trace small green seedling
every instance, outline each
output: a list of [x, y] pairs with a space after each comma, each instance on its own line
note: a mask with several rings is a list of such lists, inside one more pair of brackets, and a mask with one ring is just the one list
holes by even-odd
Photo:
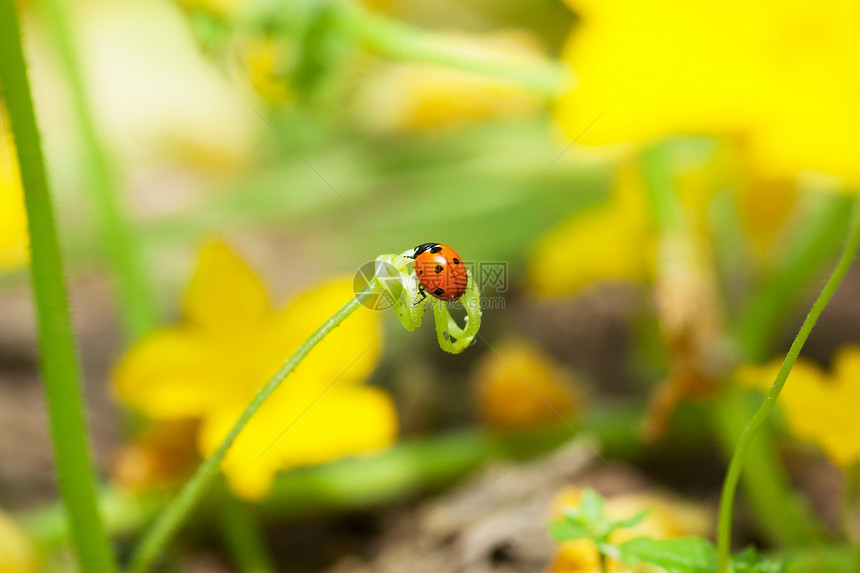
[[[693, 536], [670, 539], [655, 539], [648, 537], [637, 537], [621, 543], [614, 543], [609, 539], [616, 530], [635, 527], [647, 516], [647, 511], [639, 512], [628, 518], [615, 521], [609, 520], [605, 515], [605, 501], [594, 489], [586, 489], [583, 493], [581, 504], [565, 509], [563, 517], [550, 524], [550, 533], [555, 541], [560, 542], [588, 539], [594, 543], [600, 556], [601, 571], [606, 573], [608, 569], [607, 562], [610, 558], [631, 566], [646, 565], [652, 566], [654, 571], [669, 573], [717, 573], [717, 552], [712, 542], [703, 538]], [[784, 561], [761, 558], [753, 548], [748, 548], [732, 557], [732, 573], [784, 573]]]

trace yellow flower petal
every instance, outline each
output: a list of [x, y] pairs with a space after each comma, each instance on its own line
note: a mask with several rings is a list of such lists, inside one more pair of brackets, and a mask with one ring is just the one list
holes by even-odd
[[3, 129], [9, 124], [5, 114], [0, 109], [0, 271], [15, 269], [26, 264], [29, 256], [28, 249], [29, 241], [23, 191], [20, 179], [16, 152], [11, 134]]
[[561, 543], [557, 553], [551, 564], [550, 569], [553, 573], [588, 573], [600, 571], [599, 554], [595, 545], [590, 539], [580, 539], [578, 540]]
[[648, 4], [622, 0], [571, 2], [573, 9], [581, 14], [582, 20], [574, 30], [562, 56], [571, 63], [580, 79], [579, 86], [559, 105], [559, 118], [570, 133], [579, 132], [605, 109], [610, 109], [582, 138], [581, 143], [641, 142], [666, 135], [708, 133], [732, 133], [748, 125], [754, 117], [754, 102], [764, 97], [757, 90], [761, 83], [749, 52], [755, 46], [762, 23], [762, 11], [751, 10], [740, 16], [741, 0], [732, 0], [727, 3], [688, 3], [676, 0], [665, 0]]
[[189, 10], [197, 10], [209, 12], [219, 17], [224, 18], [232, 17], [240, 7], [242, 3], [238, 0], [180, 0], [178, 4]]
[[200, 461], [197, 452], [196, 438], [198, 427], [196, 422], [186, 419], [169, 422], [165, 422], [145, 431], [131, 442], [125, 444], [114, 454], [110, 472], [112, 481], [125, 489], [135, 492], [154, 487], [174, 486], [188, 477]]
[[[337, 382], [328, 391], [315, 394], [304, 389], [280, 388], [248, 424], [227, 455], [223, 464], [223, 470], [233, 489], [242, 496], [254, 499], [266, 494], [277, 471], [293, 467], [318, 464], [344, 456], [376, 450], [388, 446], [395, 440], [397, 433], [396, 413], [391, 398], [381, 390], [373, 388], [337, 387]], [[216, 412], [206, 420], [200, 436], [201, 448], [207, 454], [215, 449], [232, 426], [240, 412], [241, 408], [230, 408]]]
[[[860, 409], [860, 392], [857, 388], [857, 380], [860, 373], [860, 348], [850, 347], [841, 349], [834, 360], [833, 373], [829, 374], [813, 363], [803, 360], [798, 360], [788, 377], [778, 402], [793, 435], [800, 440], [818, 445], [833, 462], [845, 468], [860, 460], [860, 421], [856, 414]], [[774, 380], [781, 363], [777, 361], [766, 367], [745, 367], [739, 371], [740, 379], [767, 391]]]
[[198, 264], [187, 291], [184, 303], [184, 315], [193, 324], [215, 332], [230, 332], [256, 328], [269, 308], [268, 298], [262, 282], [240, 258], [223, 243], [213, 242], [204, 246], [200, 254]]
[[[299, 384], [299, 377], [304, 378], [304, 373], [310, 374], [300, 384], [313, 384], [317, 387], [325, 386], [340, 375], [339, 384], [354, 384], [366, 379], [376, 364], [382, 347], [381, 336], [380, 313], [361, 307], [314, 348], [288, 382], [292, 385]], [[272, 330], [267, 338], [277, 344], [283, 356], [287, 357], [330, 316], [354, 296], [352, 278], [342, 277], [327, 282], [298, 296], [281, 311], [274, 315], [271, 325]]]
[[765, 261], [797, 203], [797, 187], [792, 183], [784, 179], [780, 180], [767, 180], [755, 179], [741, 189], [739, 199], [739, 213], [744, 232], [749, 238], [754, 248], [754, 253], [760, 261]]
[[697, 2], [670, 0], [644, 3], [627, 0], [571, 0], [570, 4], [582, 17], [564, 50], [563, 58], [575, 68], [581, 84], [559, 103], [558, 119], [570, 134], [577, 134], [606, 108], [610, 109], [585, 135], [579, 143], [643, 142], [660, 137], [685, 134], [742, 135], [747, 142], [758, 172], [768, 178], [794, 177], [798, 171], [811, 169], [844, 178], [850, 185], [860, 183], [860, 164], [855, 159], [860, 148], [860, 79], [852, 71], [860, 57], [860, 5], [854, 0], [826, 0], [812, 4], [798, 0], [777, 4], [764, 0], [732, 0]]
[[0, 512], [0, 573], [35, 573], [36, 569], [34, 552], [30, 543], [15, 523], [4, 514]]
[[[354, 296], [350, 279], [339, 279], [321, 284], [297, 296], [281, 311], [270, 310], [261, 283], [248, 267], [225, 246], [216, 242], [205, 249], [186, 298], [189, 325], [161, 330], [142, 339], [126, 355], [115, 372], [116, 393], [128, 405], [161, 420], [192, 418], [201, 422], [196, 444], [206, 456], [217, 448], [258, 389], [267, 382], [299, 346], [336, 311]], [[224, 461], [224, 471], [235, 490], [248, 498], [264, 496], [277, 470], [311, 464], [388, 445], [396, 435], [396, 418], [392, 401], [384, 391], [358, 385], [369, 375], [377, 362], [381, 345], [380, 314], [360, 307], [310, 352], [246, 426]], [[262, 457], [258, 458], [291, 421], [300, 418], [299, 422]]]
[[283, 103], [292, 98], [288, 85], [288, 48], [283, 41], [272, 36], [250, 37], [244, 45], [243, 56], [246, 72], [252, 86], [258, 94], [271, 103]]
[[537, 295], [554, 296], [575, 292], [594, 283], [610, 280], [641, 282], [650, 279], [655, 255], [655, 242], [646, 198], [635, 170], [624, 167], [609, 199], [604, 203], [574, 215], [542, 238], [533, 251], [530, 264], [528, 284]]
[[157, 419], [174, 419], [198, 416], [235, 395], [233, 387], [242, 385], [242, 380], [235, 380], [235, 370], [229, 360], [223, 360], [229, 355], [230, 349], [225, 347], [220, 355], [217, 347], [200, 332], [189, 328], [172, 328], [160, 330], [145, 337], [129, 350], [118, 365], [114, 375], [114, 383], [118, 397], [128, 406]]

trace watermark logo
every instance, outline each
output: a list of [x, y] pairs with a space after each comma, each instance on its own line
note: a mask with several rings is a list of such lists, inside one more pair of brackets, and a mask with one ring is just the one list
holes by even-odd
[[492, 291], [498, 294], [507, 292], [508, 288], [508, 266], [506, 261], [480, 261], [477, 266], [478, 270], [477, 276], [479, 284], [483, 290]]
[[[376, 273], [376, 261], [371, 261], [363, 264], [358, 268], [353, 278], [353, 290], [355, 295], [358, 295], [368, 284], [374, 277]], [[375, 293], [362, 302], [362, 305], [372, 310], [382, 311], [391, 308], [394, 303], [392, 296], [389, 292], [389, 289], [383, 289], [382, 292]], [[380, 280], [385, 281], [397, 280], [389, 277], [384, 277]]]

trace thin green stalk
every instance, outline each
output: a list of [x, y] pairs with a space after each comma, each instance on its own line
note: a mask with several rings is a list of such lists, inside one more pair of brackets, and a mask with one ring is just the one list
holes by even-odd
[[142, 253], [122, 204], [120, 191], [110, 158], [98, 135], [88, 98], [70, 24], [72, 20], [63, 0], [43, 0], [42, 3], [61, 64], [60, 68], [65, 74], [69, 86], [83, 149], [87, 162], [89, 183], [98, 216], [101, 238], [100, 243], [105, 250], [115, 284], [117, 301], [127, 339], [133, 340], [157, 325], [158, 319], [153, 290], [144, 267]]
[[221, 513], [221, 524], [226, 542], [236, 562], [237, 570], [243, 573], [272, 573], [276, 571], [267, 550], [258, 519], [252, 508], [245, 502], [227, 494], [220, 505]]
[[235, 423], [225, 438], [213, 454], [202, 463], [177, 496], [164, 510], [145, 534], [132, 557], [129, 569], [130, 573], [143, 573], [149, 570], [158, 556], [182, 524], [189, 516], [218, 475], [221, 463], [232, 444], [244, 427], [262, 405], [314, 347], [376, 291], [379, 282], [375, 279], [370, 281], [363, 291], [351, 299], [328, 319], [303, 343], [266, 384], [262, 386]]
[[[825, 531], [817, 517], [799, 493], [795, 491], [779, 457], [772, 432], [762, 431], [748, 452], [747, 469], [741, 476], [743, 486], [752, 514], [757, 522], [759, 532], [765, 540], [775, 547], [784, 548], [808, 547], [822, 541]], [[711, 413], [714, 430], [727, 459], [730, 458], [747, 422], [751, 417], [753, 410], [736, 387], [729, 387], [718, 398]]]
[[730, 566], [730, 554], [732, 515], [735, 493], [745, 459], [756, 435], [772, 410], [788, 376], [817, 320], [832, 297], [853, 262], [857, 250], [860, 245], [860, 200], [855, 200], [853, 219], [846, 242], [835, 269], [810, 310], [788, 352], [774, 383], [763, 402], [744, 430], [731, 461], [722, 489], [719, 512], [718, 543], [719, 560], [718, 565], [718, 573], [728, 573]]
[[572, 74], [559, 64], [548, 62], [543, 63], [527, 62], [494, 61], [459, 45], [446, 36], [430, 33], [418, 28], [406, 25], [369, 10], [356, 3], [344, 3], [333, 9], [336, 21], [344, 34], [386, 56], [399, 59], [454, 68], [499, 79], [553, 97], [560, 96], [573, 87]]
[[608, 573], [608, 569], [607, 560], [606, 554], [600, 550], [599, 554], [599, 558], [600, 568], [601, 573]]
[[860, 464], [855, 463], [843, 469], [842, 516], [842, 529], [844, 538], [848, 543], [856, 546], [858, 541], [856, 533], [855, 519], [857, 515], [857, 507], [860, 500]]
[[114, 559], [97, 509], [94, 483], [95, 479], [84, 418], [77, 357], [68, 310], [61, 255], [29, 82], [25, 66], [18, 18], [13, 0], [0, 0], [0, 78], [15, 140], [24, 192], [30, 239], [32, 288], [36, 309], [42, 372], [49, 413], [58, 479], [68, 514], [76, 555], [82, 571], [110, 572], [115, 570]]

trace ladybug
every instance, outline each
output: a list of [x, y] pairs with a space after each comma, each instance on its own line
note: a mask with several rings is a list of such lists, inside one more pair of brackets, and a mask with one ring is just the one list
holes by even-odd
[[468, 276], [465, 265], [459, 255], [449, 246], [437, 243], [425, 243], [415, 247], [412, 257], [415, 261], [414, 269], [420, 284], [419, 292], [423, 295], [421, 301], [425, 300], [427, 292], [438, 299], [450, 302], [457, 300], [465, 293], [468, 282]]

